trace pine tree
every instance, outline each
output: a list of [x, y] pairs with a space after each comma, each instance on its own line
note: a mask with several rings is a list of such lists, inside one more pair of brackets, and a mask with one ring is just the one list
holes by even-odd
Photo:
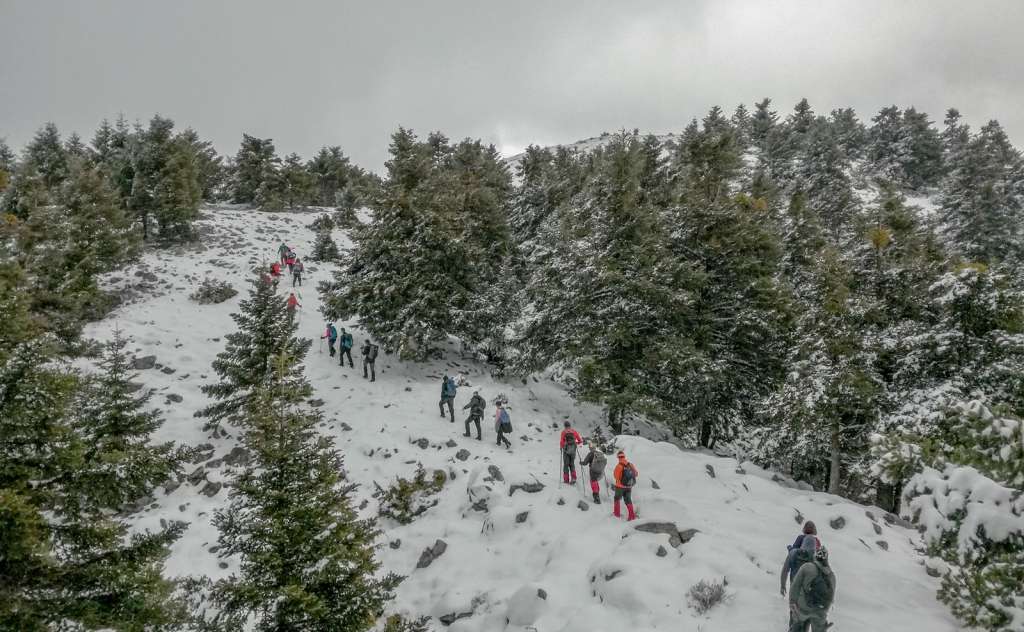
[[214, 522], [220, 531], [220, 556], [241, 556], [240, 572], [214, 584], [210, 600], [219, 609], [211, 620], [219, 629], [242, 630], [253, 617], [256, 630], [336, 630], [340, 632], [370, 631], [401, 578], [391, 573], [377, 579], [380, 566], [374, 556], [374, 545], [379, 532], [372, 520], [359, 520], [350, 499], [355, 486], [346, 480], [341, 459], [331, 440], [316, 433], [321, 415], [301, 405], [309, 389], [302, 379], [291, 381], [287, 377], [300, 372], [303, 349], [295, 357], [283, 352], [272, 359], [277, 377], [259, 384], [245, 408], [243, 441], [253, 454], [253, 462], [236, 479], [228, 509], [217, 512]]
[[59, 132], [55, 124], [49, 123], [39, 130], [25, 149], [24, 162], [32, 169], [39, 173], [47, 189], [54, 189], [64, 182], [69, 175], [68, 154], [62, 143]]
[[69, 159], [77, 159], [81, 160], [89, 158], [89, 153], [87, 148], [80, 137], [77, 133], [72, 133], [65, 142], [64, 148]]
[[207, 418], [205, 429], [218, 428], [223, 420], [235, 422], [257, 387], [271, 379], [274, 375], [270, 360], [273, 355], [285, 352], [293, 356], [302, 356], [312, 342], [294, 337], [298, 326], [293, 312], [287, 309], [283, 298], [277, 295], [275, 287], [263, 273], [257, 272], [251, 282], [253, 286], [247, 298], [240, 302], [240, 311], [231, 315], [239, 330], [226, 335], [226, 346], [213, 363], [213, 370], [222, 378], [219, 383], [204, 385], [202, 391], [217, 401], [195, 414]]
[[196, 132], [192, 128], [188, 128], [179, 135], [179, 139], [190, 147], [194, 156], [197, 173], [197, 177], [202, 199], [212, 201], [223, 198], [225, 194], [224, 189], [227, 174], [223, 162], [223, 158], [218, 155], [211, 142], [201, 140]]
[[322, 229], [317, 232], [311, 255], [312, 261], [325, 262], [329, 262], [339, 260], [340, 252], [336, 243], [332, 237], [330, 229]]
[[902, 112], [894, 105], [882, 109], [872, 120], [874, 124], [868, 131], [869, 139], [867, 158], [875, 172], [884, 178], [912, 190], [919, 190], [936, 183], [941, 175], [942, 146], [940, 137], [925, 113], [919, 113], [912, 107]]
[[343, 153], [340, 147], [332, 146], [322, 148], [314, 158], [308, 163], [308, 171], [314, 179], [316, 190], [316, 204], [327, 207], [334, 206], [339, 206], [339, 198], [347, 188], [354, 184], [353, 174], [357, 169]]
[[856, 113], [851, 107], [842, 109], [835, 109], [830, 113], [828, 122], [831, 127], [837, 144], [842, 151], [847, 161], [852, 162], [862, 158], [867, 140], [867, 131], [863, 124], [858, 118]]
[[192, 237], [192, 223], [198, 218], [202, 192], [198, 162], [192, 143], [185, 138], [177, 137], [169, 142], [152, 194], [152, 204], [153, 216], [157, 223], [161, 240], [180, 241]]
[[131, 153], [133, 169], [133, 176], [128, 206], [135, 214], [142, 227], [143, 239], [149, 239], [151, 222], [157, 203], [155, 199], [161, 178], [161, 174], [166, 164], [171, 144], [174, 121], [158, 115], [151, 119], [147, 128], [136, 125]]
[[266, 179], [275, 173], [280, 162], [276, 155], [272, 139], [260, 139], [244, 134], [242, 143], [234, 161], [235, 172], [232, 187], [232, 194], [234, 203], [246, 203], [251, 204], [257, 201], [257, 194]]
[[823, 117], [815, 120], [803, 136], [802, 149], [798, 156], [795, 172], [797, 185], [804, 196], [808, 206], [829, 230], [833, 243], [840, 243], [858, 211], [857, 201], [849, 174], [850, 163], [837, 141], [832, 128]]
[[744, 104], [740, 103], [735, 109], [730, 121], [736, 133], [737, 143], [742, 150], [746, 150], [750, 145], [752, 141], [752, 119], [749, 112]]
[[282, 166], [280, 179], [283, 189], [280, 193], [287, 208], [295, 208], [312, 204], [315, 200], [315, 191], [316, 183], [313, 175], [308, 172], [305, 165], [298, 154], [292, 153], [285, 160]]

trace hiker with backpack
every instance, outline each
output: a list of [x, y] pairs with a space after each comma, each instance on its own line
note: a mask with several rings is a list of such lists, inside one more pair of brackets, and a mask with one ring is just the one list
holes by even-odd
[[281, 264], [276, 261], [270, 264], [270, 274], [273, 286], [276, 291], [278, 285], [279, 279], [281, 275]]
[[470, 408], [470, 414], [465, 421], [465, 437], [470, 437], [470, 422], [475, 423], [477, 434], [477, 440], [482, 440], [481, 425], [482, 416], [486, 405], [485, 400], [479, 395], [479, 389], [474, 389], [472, 397], [470, 401], [463, 409]]
[[289, 293], [289, 296], [287, 300], [287, 308], [289, 312], [294, 313], [296, 309], [301, 307], [294, 293]]
[[607, 460], [604, 454], [593, 440], [589, 444], [590, 451], [587, 455], [580, 463], [584, 466], [589, 466], [589, 475], [590, 485], [593, 496], [593, 502], [600, 505], [600, 486], [599, 481], [603, 478]]
[[620, 507], [620, 501], [624, 501], [627, 511], [627, 521], [636, 520], [636, 515], [632, 501], [631, 492], [638, 478], [638, 471], [634, 465], [627, 460], [624, 452], [620, 450], [617, 454], [618, 463], [614, 469], [615, 490], [613, 508], [613, 516], [617, 518], [621, 516]]
[[293, 287], [297, 286], [295, 285], [301, 286], [302, 276], [303, 271], [304, 273], [304, 264], [297, 258], [296, 258], [292, 267]]
[[[786, 595], [787, 576], [790, 584], [802, 564], [811, 560], [813, 554], [820, 546], [820, 541], [817, 537], [816, 525], [811, 521], [806, 521], [803, 526], [801, 534], [797, 537], [792, 545], [787, 546], [787, 555], [780, 574], [780, 589], [782, 597]], [[813, 547], [808, 551], [802, 551], [804, 542], [813, 542]]]
[[335, 355], [335, 343], [338, 337], [338, 333], [333, 323], [329, 322], [328, 321], [324, 335], [321, 336], [321, 340], [325, 338], [328, 340], [329, 354], [331, 358]]
[[292, 271], [297, 258], [296, 254], [293, 250], [289, 249], [285, 256], [285, 262], [291, 274]]
[[[375, 382], [375, 361], [378, 351], [377, 345], [373, 344], [367, 339], [361, 349], [363, 373], [366, 380], [367, 376], [367, 368], [369, 368], [370, 374], [370, 382]], [[352, 356], [349, 354], [350, 360]]]
[[793, 580], [789, 598], [791, 618], [789, 632], [825, 632], [828, 628], [827, 613], [834, 601], [836, 585], [836, 578], [829, 565], [828, 552], [824, 546], [816, 550], [812, 561], [802, 565]]
[[282, 266], [286, 261], [287, 257], [287, 253], [291, 250], [283, 241], [278, 248], [278, 257]]
[[506, 401], [499, 398], [496, 402], [495, 425], [495, 431], [497, 436], [496, 445], [502, 445], [503, 442], [506, 448], [511, 449], [511, 443], [505, 435], [512, 433], [512, 427]]
[[447, 402], [451, 420], [451, 423], [454, 423], [454, 409], [453, 405], [456, 394], [457, 388], [453, 380], [446, 374], [443, 377], [441, 388], [441, 398], [439, 403], [440, 415], [442, 418], [445, 416], [444, 407]]
[[583, 443], [582, 438], [576, 430], [572, 428], [570, 423], [567, 419], [564, 423], [564, 428], [560, 435], [560, 439], [559, 443], [563, 462], [562, 471], [563, 482], [568, 483], [575, 484], [577, 480], [577, 475], [575, 465], [577, 446]]
[[[350, 368], [354, 368], [354, 364], [352, 358], [351, 351], [353, 344], [353, 339], [351, 334], [349, 334], [344, 327], [341, 330], [341, 334], [339, 344], [339, 366], [344, 366], [345, 357], [347, 356]], [[364, 358], [364, 378], [366, 376], [365, 357]], [[368, 340], [366, 344], [370, 344]], [[374, 360], [376, 356], [374, 353]]]

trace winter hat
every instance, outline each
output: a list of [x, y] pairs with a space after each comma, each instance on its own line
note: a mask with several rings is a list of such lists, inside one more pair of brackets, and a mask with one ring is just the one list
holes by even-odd
[[802, 529], [802, 533], [808, 535], [817, 535], [816, 525], [811, 521], [806, 521]]
[[569, 420], [565, 420], [563, 425], [564, 425], [565, 428], [570, 428], [571, 426], [571, 424]]
[[828, 563], [828, 550], [823, 546], [815, 552], [815, 560], [824, 563]]

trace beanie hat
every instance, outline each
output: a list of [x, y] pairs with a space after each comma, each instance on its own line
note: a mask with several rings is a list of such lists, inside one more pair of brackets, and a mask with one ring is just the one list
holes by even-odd
[[806, 521], [803, 527], [802, 532], [808, 535], [817, 535], [816, 525], [811, 521]]

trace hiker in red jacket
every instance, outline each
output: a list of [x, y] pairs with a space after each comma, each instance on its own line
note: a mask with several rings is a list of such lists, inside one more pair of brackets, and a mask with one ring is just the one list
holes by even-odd
[[563, 482], [575, 484], [577, 479], [575, 464], [577, 448], [583, 441], [581, 435], [572, 427], [568, 420], [564, 422], [564, 428], [560, 435], [560, 446], [563, 463]]
[[297, 257], [294, 251], [290, 250], [286, 253], [285, 262], [288, 267], [290, 273], [292, 273]]
[[631, 491], [636, 482], [638, 475], [638, 471], [635, 466], [626, 459], [624, 452], [620, 450], [617, 454], [618, 463], [614, 469], [615, 491], [613, 509], [613, 516], [620, 517], [620, 500], [624, 501], [628, 513], [627, 520], [631, 521], [637, 519], [631, 497]]
[[270, 266], [270, 275], [275, 292], [281, 275], [281, 264], [275, 260]]
[[294, 293], [290, 293], [287, 302], [287, 309], [293, 313], [297, 307], [301, 307]]

